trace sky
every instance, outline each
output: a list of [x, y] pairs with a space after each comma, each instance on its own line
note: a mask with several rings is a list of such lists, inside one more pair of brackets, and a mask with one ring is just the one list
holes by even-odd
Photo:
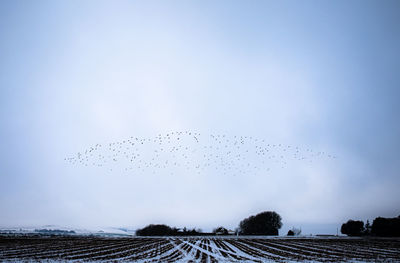
[[[134, 229], [153, 223], [200, 228], [207, 231], [221, 225], [234, 230], [243, 218], [265, 211], [275, 211], [282, 216], [282, 234], [292, 227], [301, 227], [304, 233], [336, 233], [338, 227], [349, 219], [363, 220], [400, 215], [400, 159], [399, 85], [400, 81], [400, 3], [395, 1], [101, 1], [0, 1], [0, 227], [12, 227], [55, 225], [81, 228], [126, 227]], [[206, 169], [199, 173], [194, 165], [186, 169], [129, 170], [126, 162], [116, 161], [113, 169], [91, 165], [72, 164], [66, 160], [98, 144], [104, 145], [136, 138], [150, 139], [180, 131], [198, 133], [201, 143], [216, 146], [217, 142], [210, 142], [211, 135], [252, 137], [269, 144], [278, 144], [330, 154], [336, 158], [318, 157], [305, 160], [288, 160], [283, 168], [267, 162], [259, 165], [257, 172], [249, 170], [223, 173], [217, 169]], [[246, 163], [257, 163], [256, 157], [248, 154]], [[183, 147], [198, 147], [193, 140]], [[189, 156], [194, 164], [202, 156]]]

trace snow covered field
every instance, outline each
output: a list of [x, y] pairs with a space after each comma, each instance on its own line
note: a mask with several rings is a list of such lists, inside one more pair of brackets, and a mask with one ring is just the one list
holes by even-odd
[[111, 238], [87, 236], [2, 236], [0, 240], [0, 261], [5, 262], [99, 262], [128, 261], [141, 262], [286, 262], [302, 261], [307, 262], [400, 262], [400, 239], [320, 238], [274, 238], [252, 237], [161, 237], [149, 238], [131, 237]]

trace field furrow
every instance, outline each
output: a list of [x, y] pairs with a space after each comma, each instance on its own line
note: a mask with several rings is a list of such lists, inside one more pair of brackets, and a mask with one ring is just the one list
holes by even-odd
[[90, 236], [34, 237], [0, 237], [0, 262], [7, 262], [153, 262], [205, 262], [209, 263], [220, 262], [343, 262], [400, 262], [400, 243], [398, 239], [370, 238], [366, 239], [336, 238], [293, 238], [289, 239], [281, 238], [255, 237], [152, 237], [146, 238], [134, 237], [110, 238]]

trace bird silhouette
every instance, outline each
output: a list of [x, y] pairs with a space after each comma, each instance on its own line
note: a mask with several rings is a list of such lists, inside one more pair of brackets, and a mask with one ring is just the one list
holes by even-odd
[[252, 136], [217, 134], [202, 135], [192, 131], [174, 131], [147, 138], [131, 137], [120, 141], [107, 143], [105, 148], [99, 143], [77, 153], [74, 157], [65, 157], [64, 161], [74, 165], [102, 167], [107, 168], [110, 172], [120, 168], [124, 171], [134, 173], [157, 174], [167, 170], [169, 174], [175, 174], [177, 167], [184, 167], [188, 170], [192, 170], [196, 173], [201, 172], [207, 173], [213, 170], [222, 170], [227, 175], [253, 174], [268, 171], [276, 164], [281, 168], [286, 168], [291, 161], [304, 161], [311, 162], [317, 158], [324, 158], [337, 159], [335, 155], [321, 151], [316, 151], [308, 147], [303, 150], [298, 146], [279, 143], [271, 143], [266, 140]]

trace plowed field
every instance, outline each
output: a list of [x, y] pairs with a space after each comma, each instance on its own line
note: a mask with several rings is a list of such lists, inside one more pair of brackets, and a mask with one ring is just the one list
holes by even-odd
[[173, 237], [143, 238], [135, 237], [127, 238], [79, 237], [74, 236], [62, 237], [0, 237], [0, 261], [5, 262], [112, 262], [120, 261], [124, 262], [286, 262], [290, 261], [321, 262], [400, 262], [400, 239], [387, 239], [337, 238], [289, 238], [235, 237]]

